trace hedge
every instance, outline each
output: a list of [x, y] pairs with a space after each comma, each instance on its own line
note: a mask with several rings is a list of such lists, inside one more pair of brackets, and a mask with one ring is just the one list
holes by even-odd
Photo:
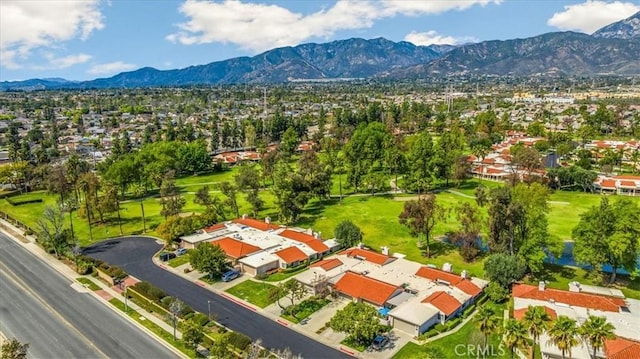
[[236, 348], [241, 351], [244, 351], [251, 343], [251, 339], [245, 335], [241, 333], [237, 332], [230, 332], [226, 334], [230, 345], [234, 346]]
[[147, 298], [132, 287], [128, 287], [127, 290], [127, 297], [134, 299], [134, 302], [139, 305], [146, 310], [150, 312], [156, 312], [171, 316], [171, 314], [168, 310], [151, 300]]
[[26, 204], [35, 203], [41, 203], [44, 201], [40, 198], [31, 199], [25, 200], [13, 200], [9, 197], [7, 197], [6, 200], [8, 202], [13, 206], [17, 206]]

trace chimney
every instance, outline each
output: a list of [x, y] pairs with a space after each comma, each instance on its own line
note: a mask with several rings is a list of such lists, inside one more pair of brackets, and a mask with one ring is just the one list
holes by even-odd
[[362, 249], [363, 248], [363, 244], [364, 243], [360, 242], [357, 244], [357, 248]]
[[322, 240], [321, 231], [317, 232], [317, 238], [318, 240]]
[[270, 224], [271, 222], [271, 218], [269, 217], [265, 217], [265, 223]]
[[318, 239], [318, 233], [317, 232], [313, 232], [313, 234], [312, 234], [314, 239]]
[[243, 214], [242, 217], [243, 221], [244, 220], [248, 218], [248, 215], [247, 214]]
[[546, 285], [545, 281], [540, 281], [538, 286], [538, 290], [540, 291], [544, 291], [546, 289]]
[[573, 281], [569, 283], [569, 291], [574, 292], [581, 292], [580, 283], [576, 281]]
[[461, 273], [461, 278], [466, 279], [468, 278], [468, 274], [467, 270], [463, 270]]
[[452, 264], [447, 262], [448, 263], [444, 263], [442, 269], [443, 271], [451, 273], [453, 271], [452, 266]]
[[385, 246], [383, 246], [382, 249], [382, 254], [388, 256], [389, 254], [389, 247]]

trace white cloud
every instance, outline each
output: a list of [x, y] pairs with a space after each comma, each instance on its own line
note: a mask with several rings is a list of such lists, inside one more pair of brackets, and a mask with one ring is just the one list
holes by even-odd
[[431, 45], [455, 45], [479, 41], [473, 37], [456, 37], [438, 34], [435, 30], [431, 30], [424, 32], [419, 32], [413, 31], [405, 36], [404, 40], [412, 43], [416, 45], [426, 46]]
[[136, 68], [136, 65], [122, 62], [123, 61], [117, 61], [115, 62], [105, 63], [92, 66], [87, 72], [93, 75], [110, 75], [115, 74], [120, 72], [132, 70]]
[[392, 16], [398, 13], [406, 15], [437, 14], [453, 10], [465, 10], [476, 5], [485, 6], [491, 4], [500, 4], [503, 0], [450, 0], [446, 1], [428, 0], [383, 0], [383, 5], [386, 13]]
[[91, 55], [83, 54], [70, 55], [63, 57], [55, 57], [55, 55], [51, 53], [47, 53], [43, 56], [48, 60], [48, 64], [45, 66], [37, 66], [36, 69], [44, 70], [55, 69], [62, 69], [70, 67], [74, 65], [84, 63], [90, 60], [92, 57]]
[[612, 2], [587, 0], [585, 3], [565, 6], [563, 12], [556, 13], [547, 21], [547, 25], [555, 27], [561, 30], [574, 30], [584, 32], [590, 34], [603, 27], [614, 22], [627, 18], [640, 10], [640, 5], [629, 2], [624, 2], [616, 1]]
[[232, 43], [253, 51], [261, 51], [276, 47], [295, 45], [314, 37], [327, 38], [337, 31], [372, 27], [376, 20], [397, 15], [434, 14], [452, 10], [463, 10], [477, 4], [484, 6], [491, 3], [499, 4], [502, 0], [462, 0], [440, 1], [404, 1], [338, 0], [332, 7], [306, 15], [293, 12], [281, 6], [256, 3], [246, 3], [239, 0], [226, 0], [221, 2], [201, 0], [187, 0], [178, 10], [188, 18], [188, 21], [178, 25], [180, 31], [166, 36], [167, 40], [187, 45], [219, 42], [224, 43]]
[[78, 1], [62, 0], [33, 1], [11, 0], [1, 0], [0, 5], [0, 58], [4, 67], [11, 68], [20, 68], [18, 62], [27, 58], [35, 47], [54, 47], [60, 43], [74, 38], [87, 39], [92, 32], [103, 28], [102, 15], [98, 7], [99, 0]]

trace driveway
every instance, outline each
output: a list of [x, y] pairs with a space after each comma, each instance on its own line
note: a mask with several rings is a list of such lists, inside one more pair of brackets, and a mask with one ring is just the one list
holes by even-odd
[[142, 280], [147, 281], [162, 289], [168, 294], [179, 298], [197, 311], [207, 313], [210, 300], [211, 313], [215, 313], [220, 323], [235, 331], [240, 331], [254, 340], [260, 338], [264, 346], [268, 348], [289, 348], [294, 354], [300, 354], [305, 358], [349, 358], [346, 354], [341, 352], [285, 327], [257, 313], [230, 301], [210, 291], [169, 272], [157, 267], [152, 261], [152, 256], [162, 248], [153, 238], [145, 237], [128, 237], [104, 241], [84, 249], [83, 253], [90, 257], [99, 259], [122, 268], [128, 273]]

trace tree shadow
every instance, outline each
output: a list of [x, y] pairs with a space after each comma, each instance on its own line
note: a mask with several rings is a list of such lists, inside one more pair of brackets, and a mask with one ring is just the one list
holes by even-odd
[[554, 264], [545, 264], [542, 271], [535, 276], [532, 276], [532, 280], [541, 281], [558, 282], [560, 278], [571, 279], [576, 279], [576, 268]]
[[[436, 240], [432, 240], [429, 247], [430, 253], [430, 258], [434, 258], [442, 255], [446, 255], [457, 249], [457, 247], [453, 245], [440, 241]], [[426, 245], [423, 244], [419, 247], [423, 254], [426, 258]]]

